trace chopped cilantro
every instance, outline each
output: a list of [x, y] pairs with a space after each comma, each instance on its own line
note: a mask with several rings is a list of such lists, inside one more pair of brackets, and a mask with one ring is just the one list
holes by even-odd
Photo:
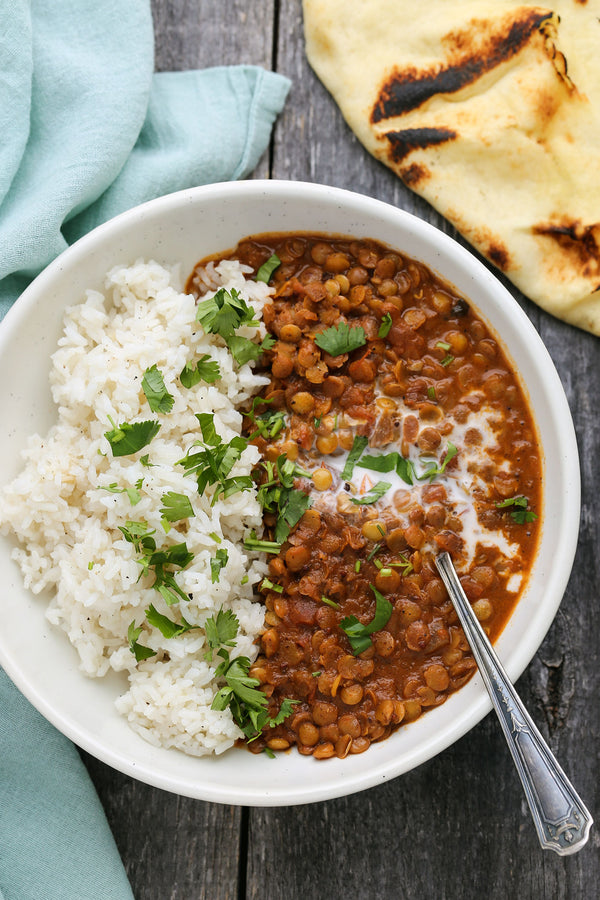
[[284, 589], [283, 586], [272, 582], [268, 578], [264, 578], [261, 586], [261, 590], [263, 589], [270, 590], [274, 591], [278, 593], [282, 593]]
[[212, 651], [220, 646], [227, 646], [231, 647], [235, 646], [235, 638], [237, 635], [239, 627], [239, 621], [233, 611], [220, 608], [215, 617], [208, 618], [205, 623], [205, 630], [207, 641]]
[[127, 422], [117, 425], [112, 418], [108, 416], [112, 429], [104, 434], [110, 444], [114, 458], [133, 454], [151, 442], [160, 429], [160, 423], [150, 420], [131, 424]]
[[401, 479], [411, 486], [414, 482], [414, 467], [411, 461], [404, 458], [397, 452], [392, 452], [387, 454], [371, 455], [364, 456], [357, 464], [360, 468], [364, 468], [375, 471], [384, 473], [395, 471]]
[[418, 476], [416, 478], [420, 481], [429, 479], [430, 481], [438, 475], [443, 474], [448, 464], [457, 454], [457, 447], [449, 441], [448, 444], [443, 461], [439, 466], [434, 463]]
[[340, 604], [336, 602], [324, 595], [322, 595], [321, 598], [321, 602], [335, 609], [339, 609]]
[[378, 501], [387, 491], [391, 487], [391, 483], [380, 481], [373, 486], [369, 492], [357, 498], [357, 497], [350, 498], [352, 503], [356, 505], [369, 505]]
[[142, 632], [142, 626], [136, 627], [135, 619], [129, 625], [127, 634], [130, 652], [134, 654], [137, 662], [142, 661], [156, 655], [156, 652], [145, 646], [140, 644], [138, 640]]
[[255, 397], [253, 401], [251, 410], [246, 414], [252, 423], [257, 426], [255, 431], [249, 436], [248, 440], [251, 441], [260, 436], [270, 439], [274, 438], [282, 431], [286, 424], [286, 416], [284, 412], [280, 410], [268, 410], [264, 413], [256, 415], [255, 411], [258, 405], [269, 404], [271, 400], [260, 397]]
[[230, 351], [236, 362], [241, 366], [253, 360], [257, 360], [265, 350], [271, 349], [275, 341], [270, 335], [266, 335], [262, 342], [258, 344], [251, 340], [242, 336], [234, 335], [226, 339]]
[[275, 252], [259, 268], [256, 275], [256, 280], [261, 282], [268, 283], [272, 274], [280, 266], [281, 261]]
[[309, 496], [304, 491], [294, 488], [294, 476], [304, 476], [308, 477], [308, 473], [298, 467], [294, 461], [288, 459], [282, 454], [278, 457], [275, 467], [271, 461], [266, 461], [263, 466], [267, 473], [267, 480], [260, 485], [257, 496], [259, 503], [266, 512], [274, 513], [277, 517], [275, 528], [275, 539], [280, 544], [286, 540], [291, 530], [298, 522], [311, 503]]
[[147, 368], [142, 379], [142, 388], [150, 407], [153, 412], [166, 413], [170, 412], [174, 403], [174, 397], [167, 391], [162, 374], [156, 364], [151, 367]]
[[100, 489], [108, 491], [112, 493], [126, 493], [132, 506], [137, 505], [141, 499], [140, 489], [143, 483], [143, 477], [135, 483], [135, 488], [125, 487], [122, 488], [118, 486], [116, 482], [112, 483], [108, 486], [101, 486]]
[[342, 480], [349, 481], [352, 477], [354, 468], [368, 443], [367, 437], [361, 436], [355, 436], [353, 440], [353, 444], [347, 458], [343, 469], [341, 475]]
[[280, 552], [282, 544], [278, 542], [275, 542], [258, 539], [255, 532], [252, 530], [250, 536], [244, 540], [244, 549], [251, 551], [259, 551], [276, 554]]
[[374, 559], [374, 558], [381, 549], [382, 547], [382, 542], [377, 542], [374, 546], [367, 558], [368, 562]]
[[263, 691], [257, 689], [260, 682], [249, 675], [251, 663], [247, 657], [239, 656], [232, 659], [225, 647], [234, 647], [239, 625], [238, 619], [231, 613], [220, 610], [215, 620], [208, 619], [205, 627], [208, 642], [211, 650], [221, 647], [217, 653], [221, 660], [215, 671], [215, 677], [225, 682], [214, 697], [211, 708], [215, 710], [225, 710], [228, 706], [236, 723], [249, 741], [258, 737], [263, 729], [268, 726], [273, 727], [284, 722], [293, 710], [293, 705], [299, 701], [284, 699], [277, 714], [271, 718], [268, 711], [268, 700]]
[[215, 557], [210, 559], [211, 581], [213, 584], [219, 582], [221, 569], [227, 565], [228, 559], [228, 552], [226, 548], [219, 548], [216, 552]]
[[378, 333], [378, 338], [384, 338], [388, 335], [393, 323], [392, 318], [390, 313], [385, 313], [382, 318]]
[[157, 628], [165, 638], [170, 639], [174, 638], [191, 630], [198, 627], [191, 624], [181, 615], [181, 623], [177, 623], [166, 616], [158, 612], [151, 603], [146, 613], [146, 618], [149, 624]]
[[161, 498], [163, 505], [160, 510], [161, 516], [169, 522], [174, 522], [194, 516], [194, 511], [189, 498], [185, 495], [171, 491], [164, 494]]
[[515, 508], [510, 511], [510, 515], [517, 524], [523, 524], [531, 522], [538, 518], [537, 514], [528, 508], [528, 498], [522, 495], [517, 496], [500, 501], [495, 504], [498, 509], [504, 509], [513, 506]]
[[231, 471], [247, 446], [247, 441], [240, 436], [236, 436], [227, 443], [223, 442], [215, 430], [213, 414], [201, 413], [195, 415], [201, 426], [203, 441], [195, 441], [193, 447], [202, 446], [201, 450], [193, 452], [191, 448], [184, 458], [178, 461], [188, 473], [195, 473], [199, 493], [203, 494], [208, 486], [216, 486], [212, 501], [213, 506], [222, 493], [224, 499], [238, 492], [252, 489], [253, 483], [251, 476], [229, 477]]
[[400, 554], [400, 562], [394, 562], [387, 563], [391, 567], [397, 567], [402, 568], [402, 575], [406, 576], [413, 571], [413, 565], [409, 559], [402, 554]]
[[245, 337], [235, 334], [236, 329], [243, 325], [254, 327], [258, 327], [259, 322], [255, 317], [255, 313], [236, 289], [228, 291], [222, 287], [213, 297], [199, 303], [196, 316], [197, 321], [201, 323], [206, 332], [218, 334], [225, 340], [232, 355], [239, 365], [258, 359], [264, 350], [270, 349], [275, 343], [274, 339], [268, 334], [259, 345]]
[[361, 468], [385, 473], [395, 471], [402, 480], [411, 486], [416, 481], [431, 480], [444, 472], [449, 462], [456, 456], [458, 451], [454, 444], [448, 442], [444, 460], [440, 465], [433, 463], [426, 468], [421, 474], [417, 474], [413, 463], [396, 452], [385, 454], [363, 456], [357, 464]]
[[455, 357], [449, 354], [447, 354], [441, 361], [441, 365], [445, 367], [449, 365], [454, 361]]
[[255, 316], [253, 308], [249, 306], [236, 288], [228, 291], [224, 288], [220, 288], [213, 297], [200, 302], [197, 308], [196, 319], [208, 333], [215, 333], [227, 339], [232, 336], [237, 328], [243, 325], [257, 327], [259, 323]]
[[156, 543], [152, 536], [156, 531], [150, 530], [146, 522], [128, 520], [125, 526], [119, 526], [119, 529], [127, 541], [133, 545], [136, 552], [145, 554], [152, 552], [156, 549]]
[[198, 360], [194, 366], [194, 362], [187, 362], [179, 376], [181, 384], [188, 389], [203, 381], [209, 384], [213, 383], [221, 378], [220, 365], [207, 354], [203, 354]]
[[281, 492], [278, 504], [278, 519], [275, 528], [275, 539], [281, 543], [286, 540], [291, 530], [299, 521], [305, 512], [311, 505], [311, 501], [308, 495], [301, 490], [284, 488]]
[[133, 544], [136, 551], [142, 555], [137, 560], [142, 570], [141, 575], [154, 574], [154, 581], [152, 587], [159, 592], [168, 605], [172, 605], [180, 599], [188, 602], [189, 598], [175, 582], [175, 569], [184, 569], [194, 558], [192, 553], [188, 551], [185, 542], [171, 545], [165, 549], [156, 550], [156, 544], [153, 537], [154, 531], [149, 531], [146, 523], [128, 521], [125, 527], [119, 526], [126, 540]]
[[347, 323], [343, 322], [337, 326], [333, 326], [319, 333], [315, 337], [315, 342], [320, 348], [333, 357], [350, 352], [362, 346], [366, 343], [366, 337], [364, 329], [360, 326], [354, 327], [349, 327]]
[[340, 623], [340, 628], [347, 634], [354, 656], [358, 655], [370, 647], [372, 643], [370, 635], [382, 629], [388, 622], [393, 610], [391, 602], [378, 592], [374, 586], [370, 585], [376, 599], [376, 609], [374, 617], [368, 625], [364, 625], [353, 615], [344, 618]]

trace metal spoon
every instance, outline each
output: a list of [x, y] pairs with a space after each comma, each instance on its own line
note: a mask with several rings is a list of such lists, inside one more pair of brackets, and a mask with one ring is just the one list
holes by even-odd
[[525, 709], [471, 607], [463, 590], [448, 553], [441, 553], [435, 561], [453, 603], [499, 719], [527, 798], [541, 846], [562, 856], [576, 853], [586, 844], [593, 819], [564, 773]]

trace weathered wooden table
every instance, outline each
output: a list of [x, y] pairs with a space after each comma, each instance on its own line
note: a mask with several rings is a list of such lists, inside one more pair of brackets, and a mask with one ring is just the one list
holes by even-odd
[[[86, 756], [86, 762], [104, 805], [137, 900], [224, 900], [228, 898], [259, 898], [263, 900], [334, 898], [409, 898], [413, 900], [449, 900], [522, 898], [536, 900], [592, 900], [600, 895], [600, 826], [593, 829], [588, 846], [576, 856], [564, 859], [539, 849], [522, 791], [493, 713], [458, 743], [418, 769], [383, 786], [342, 799], [299, 807], [264, 809], [221, 806], [174, 796], [137, 782]], [[353, 189], [407, 209], [452, 233], [440, 217], [364, 151], [344, 122], [335, 104], [308, 66], [304, 53], [301, 0], [153, 0], [158, 70], [173, 70], [247, 62], [289, 75], [294, 84], [270, 146], [254, 176], [317, 182]], [[598, 339], [556, 321], [521, 296], [517, 296], [547, 345], [561, 376], [577, 428], [582, 466], [583, 504], [579, 547], [570, 584], [550, 633], [517, 686], [532, 715], [598, 821], [600, 817], [598, 787], [600, 732], [599, 677], [600, 643], [598, 486], [600, 482], [600, 345]]]

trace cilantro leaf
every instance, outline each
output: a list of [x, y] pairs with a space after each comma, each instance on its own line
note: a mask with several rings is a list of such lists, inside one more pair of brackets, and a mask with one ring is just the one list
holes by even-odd
[[358, 655], [370, 647], [372, 643], [370, 635], [382, 629], [390, 619], [393, 609], [391, 602], [384, 597], [374, 586], [370, 585], [376, 599], [376, 608], [374, 618], [366, 625], [362, 624], [353, 614], [341, 620], [340, 627], [347, 635], [354, 655]]
[[217, 549], [215, 557], [210, 559], [211, 577], [211, 581], [213, 584], [219, 582], [220, 574], [221, 569], [227, 565], [228, 559], [228, 552], [226, 548]]
[[255, 318], [255, 313], [236, 289], [229, 291], [221, 287], [213, 297], [199, 303], [197, 308], [196, 319], [203, 327], [206, 332], [218, 334], [225, 339], [230, 338], [238, 327], [242, 325], [258, 326], [259, 322]]
[[387, 337], [391, 329], [393, 322], [392, 318], [390, 313], [385, 313], [382, 318], [380, 326], [378, 332], [378, 337], [383, 338]]
[[538, 518], [537, 514], [528, 508], [529, 499], [522, 494], [517, 496], [500, 501], [495, 504], [498, 509], [504, 509], [511, 506], [516, 508], [510, 511], [510, 515], [517, 524], [525, 524], [533, 521]]
[[109, 416], [112, 429], [104, 434], [110, 444], [114, 458], [133, 454], [151, 442], [160, 429], [160, 423], [150, 420], [131, 424], [126, 422], [119, 425], [115, 424], [114, 420]]
[[239, 621], [234, 613], [230, 610], [225, 610], [221, 607], [215, 617], [208, 618], [205, 623], [205, 631], [208, 644], [211, 649], [215, 649], [220, 646], [235, 646], [235, 637], [237, 636], [239, 628]]
[[266, 335], [262, 342], [258, 344], [251, 340], [241, 336], [234, 335], [226, 339], [228, 346], [231, 353], [238, 365], [243, 365], [252, 360], [257, 360], [265, 350], [271, 349], [275, 342], [271, 335]]
[[282, 702], [278, 713], [273, 717], [268, 720], [269, 727], [274, 727], [284, 722], [293, 711], [293, 706], [301, 701], [291, 700], [288, 698], [284, 698]]
[[365, 468], [374, 471], [387, 473], [388, 472], [395, 471], [401, 479], [411, 486], [414, 482], [415, 473], [413, 465], [411, 461], [403, 457], [397, 452], [392, 452], [387, 454], [371, 455], [364, 456], [357, 464], [360, 468]]
[[273, 272], [281, 265], [281, 261], [277, 255], [274, 253], [259, 268], [256, 275], [256, 281], [268, 283]]
[[350, 498], [352, 503], [356, 505], [369, 505], [378, 501], [387, 491], [391, 487], [391, 483], [380, 481], [373, 486], [369, 492], [357, 498], [356, 497]]
[[428, 479], [431, 481], [438, 475], [443, 474], [449, 462], [457, 455], [458, 451], [454, 443], [448, 442], [448, 444], [443, 462], [439, 465], [434, 464], [427, 469], [420, 475], [416, 476], [419, 481]]
[[348, 353], [357, 348], [366, 344], [366, 337], [365, 332], [362, 326], [353, 327], [349, 327], [347, 323], [342, 322], [337, 326], [333, 326], [320, 333], [315, 336], [315, 343], [332, 357], [338, 356], [345, 353]]
[[125, 526], [119, 526], [119, 529], [127, 541], [133, 545], [136, 552], [141, 553], [153, 552], [156, 548], [156, 544], [153, 537], [155, 530], [150, 530], [146, 522], [128, 520]]
[[358, 467], [385, 473], [393, 471], [407, 484], [412, 485], [417, 481], [432, 480], [437, 476], [443, 474], [448, 464], [457, 454], [457, 447], [449, 441], [443, 461], [440, 465], [433, 463], [420, 474], [417, 474], [414, 464], [409, 460], [403, 457], [397, 452], [385, 454], [363, 456], [357, 463]]
[[194, 511], [189, 498], [185, 495], [171, 491], [164, 494], [161, 499], [164, 505], [160, 510], [160, 515], [169, 522], [174, 522], [194, 516]]
[[355, 436], [353, 440], [353, 444], [348, 456], [341, 474], [342, 480], [349, 481], [352, 477], [354, 468], [368, 443], [367, 437], [361, 436]]
[[165, 638], [171, 639], [198, 627], [187, 622], [183, 616], [181, 623], [175, 622], [157, 611], [152, 603], [146, 612], [146, 618], [149, 624], [157, 628]]
[[113, 493], [126, 493], [132, 506], [137, 505], [141, 499], [140, 489], [143, 483], [143, 478], [137, 481], [135, 488], [127, 487], [120, 488], [115, 481], [108, 486], [100, 486], [100, 489]]
[[196, 416], [200, 425], [202, 434], [203, 442], [208, 445], [212, 446], [216, 446], [221, 443], [221, 437], [217, 434], [214, 422], [214, 414], [210, 413], [197, 413]]
[[130, 652], [134, 654], [137, 662], [142, 661], [156, 655], [156, 652], [145, 646], [140, 644], [138, 640], [142, 632], [142, 626], [136, 627], [135, 620], [134, 620], [129, 624], [127, 635]]
[[187, 548], [186, 542], [182, 542], [160, 550], [154, 550], [150, 547], [143, 549], [143, 554], [137, 561], [142, 570], [142, 574], [147, 575], [152, 572], [154, 576], [153, 589], [157, 590], [169, 606], [173, 605], [181, 600], [187, 602], [190, 598], [180, 587], [175, 580], [175, 569], [184, 569], [193, 560], [194, 556]]
[[179, 376], [181, 384], [188, 389], [203, 381], [209, 384], [213, 383], [221, 378], [220, 365], [207, 354], [203, 354], [198, 360], [194, 366], [194, 362], [187, 362]]
[[222, 287], [213, 297], [203, 301], [198, 305], [196, 318], [202, 325], [205, 331], [220, 335], [226, 342], [231, 353], [235, 360], [240, 366], [259, 358], [263, 351], [271, 348], [275, 342], [271, 335], [267, 335], [261, 343], [256, 343], [248, 338], [235, 334], [236, 329], [243, 325], [257, 327], [260, 323], [255, 317], [255, 313], [236, 289], [228, 291]]
[[301, 490], [293, 489], [283, 489], [278, 504], [278, 519], [275, 528], [275, 539], [280, 543], [286, 540], [291, 530], [298, 522], [311, 504], [311, 500], [309, 496]]
[[191, 448], [178, 463], [184, 467], [187, 473], [194, 473], [197, 479], [198, 491], [202, 494], [208, 486], [217, 485], [211, 502], [214, 505], [221, 494], [226, 498], [237, 492], [252, 489], [254, 485], [251, 476], [241, 476], [229, 477], [231, 470], [249, 444], [242, 436], [235, 436], [226, 444], [217, 433], [214, 424], [214, 415], [207, 413], [200, 413], [196, 415], [201, 427], [204, 441], [196, 441], [193, 446], [203, 448], [195, 451]]
[[167, 391], [162, 374], [156, 364], [151, 367], [147, 368], [142, 379], [142, 388], [150, 407], [153, 412], [166, 413], [170, 412], [174, 403], [174, 397]]
[[[296, 475], [308, 476], [308, 473], [298, 467], [294, 461], [288, 459], [282, 453], [277, 460], [275, 467], [271, 461], [266, 461], [263, 466], [267, 473], [267, 479], [258, 489], [257, 498], [264, 511], [276, 513], [275, 538], [278, 547], [286, 540], [291, 530], [298, 522], [304, 513], [310, 507], [312, 501], [305, 492], [294, 488], [294, 479]], [[256, 547], [247, 546], [247, 549], [267, 549]], [[269, 549], [265, 552], [274, 552]]]

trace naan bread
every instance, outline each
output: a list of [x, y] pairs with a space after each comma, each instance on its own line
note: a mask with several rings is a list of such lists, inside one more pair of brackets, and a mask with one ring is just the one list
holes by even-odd
[[559, 318], [600, 335], [600, 0], [556, 0], [551, 7], [497, 0], [303, 0], [307, 58], [341, 108], [345, 118], [364, 146], [444, 215], [483, 254], [536, 303]]

